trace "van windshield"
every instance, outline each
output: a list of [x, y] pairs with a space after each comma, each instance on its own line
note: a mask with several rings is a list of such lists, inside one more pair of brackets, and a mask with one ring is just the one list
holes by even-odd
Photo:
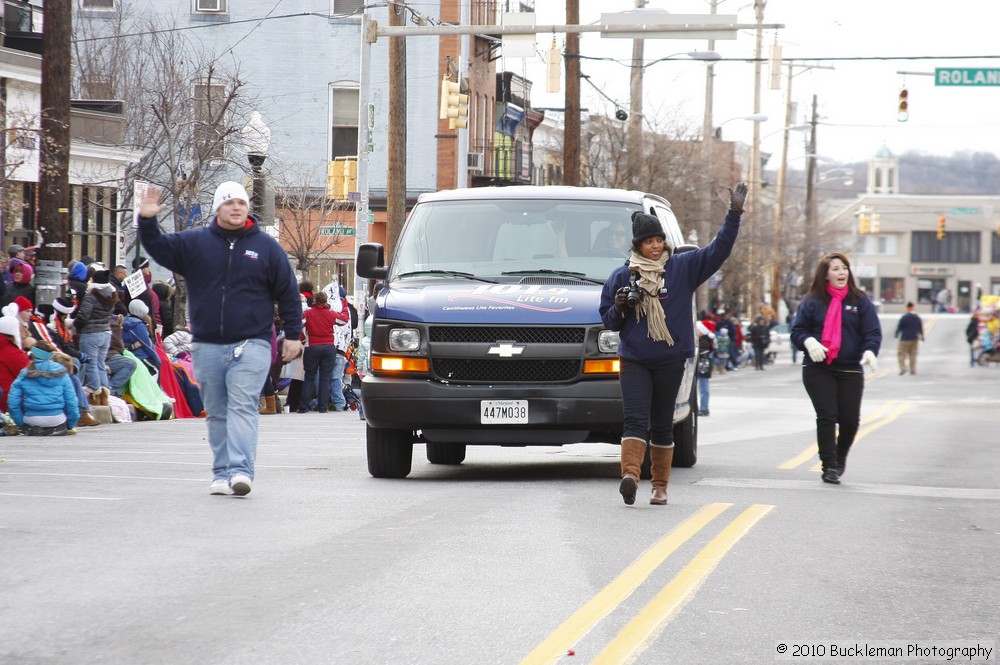
[[446, 277], [441, 273], [429, 274], [425, 271], [457, 271], [496, 281], [515, 281], [536, 270], [544, 274], [559, 273], [570, 280], [575, 275], [587, 280], [605, 280], [615, 268], [623, 264], [630, 253], [632, 205], [618, 202], [519, 199], [515, 200], [439, 201], [418, 204], [413, 210], [396, 247], [389, 279]]

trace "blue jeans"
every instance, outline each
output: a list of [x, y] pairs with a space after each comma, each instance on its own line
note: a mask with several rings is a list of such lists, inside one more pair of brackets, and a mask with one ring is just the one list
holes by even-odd
[[116, 354], [108, 357], [105, 361], [109, 372], [110, 389], [113, 395], [120, 397], [125, 387], [128, 383], [137, 366], [136, 361], [121, 354]]
[[332, 372], [334, 368], [336, 353], [336, 348], [332, 343], [323, 345], [307, 346], [303, 353], [304, 378], [302, 396], [302, 405], [307, 408], [316, 393], [317, 405], [317, 412], [327, 412], [330, 401], [330, 393], [332, 381]]
[[111, 340], [111, 331], [81, 333], [79, 343], [80, 352], [86, 354], [88, 359], [84, 366], [84, 385], [94, 393], [102, 387], [110, 387], [109, 377], [105, 368], [104, 359], [108, 352]]
[[336, 409], [343, 410], [346, 408], [347, 404], [343, 389], [343, 379], [346, 366], [346, 357], [336, 352], [330, 385], [330, 400]]
[[709, 384], [710, 378], [706, 377], [699, 377], [697, 378], [699, 393], [699, 410], [707, 412], [709, 409]]
[[213, 455], [213, 479], [228, 479], [235, 474], [243, 474], [253, 479], [258, 435], [258, 399], [271, 362], [271, 347], [269, 342], [261, 339], [249, 339], [238, 343], [218, 344], [199, 342], [192, 344], [191, 349], [195, 378], [199, 384], [205, 408], [209, 442]]

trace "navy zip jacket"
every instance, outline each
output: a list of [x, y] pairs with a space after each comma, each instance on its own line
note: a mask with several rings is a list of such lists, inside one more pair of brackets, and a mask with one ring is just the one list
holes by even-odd
[[[824, 361], [820, 363], [814, 363], [807, 352], [804, 353], [803, 366], [821, 366], [834, 370], [862, 372], [861, 361], [864, 351], [869, 350], [878, 355], [882, 339], [881, 325], [875, 308], [868, 296], [863, 296], [854, 303], [845, 298], [842, 316], [842, 333], [841, 347], [835, 360], [829, 364]], [[810, 295], [803, 300], [798, 309], [792, 324], [790, 336], [791, 341], [798, 349], [805, 351], [804, 341], [811, 336], [822, 344], [822, 333], [828, 305], [820, 300]]]
[[715, 239], [704, 248], [673, 255], [666, 263], [663, 284], [659, 297], [665, 316], [666, 325], [674, 342], [673, 346], [649, 338], [647, 318], [643, 316], [637, 322], [634, 309], [626, 309], [625, 315], [620, 315], [614, 306], [615, 292], [629, 284], [630, 270], [627, 262], [612, 273], [603, 288], [599, 310], [605, 326], [611, 330], [619, 331], [618, 355], [623, 359], [641, 362], [679, 362], [695, 356], [694, 314], [692, 306], [692, 298], [696, 288], [718, 270], [729, 256], [737, 238], [740, 222], [740, 214], [730, 210]]
[[297, 284], [285, 251], [251, 219], [244, 230], [233, 233], [222, 230], [214, 220], [207, 226], [171, 234], [162, 234], [156, 219], [139, 217], [139, 229], [142, 246], [157, 263], [183, 276], [188, 284], [188, 301], [193, 341], [220, 344], [235, 343], [252, 337], [271, 342], [275, 301], [288, 339], [299, 340], [302, 330], [302, 310]]

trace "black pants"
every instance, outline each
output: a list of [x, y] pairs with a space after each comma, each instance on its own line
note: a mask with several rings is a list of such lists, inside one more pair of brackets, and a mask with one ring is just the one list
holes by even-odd
[[763, 370], [766, 363], [766, 346], [755, 344], [753, 346], [754, 351], [755, 369]]
[[835, 371], [824, 366], [805, 366], [803, 370], [803, 383], [816, 411], [817, 441], [823, 470], [837, 466], [840, 460], [845, 459], [859, 429], [861, 405], [864, 387], [864, 374], [860, 372]]
[[621, 363], [620, 380], [624, 414], [623, 437], [646, 440], [648, 435], [651, 445], [667, 447], [673, 444], [673, 422], [674, 408], [684, 371], [684, 361], [642, 363], [623, 359]]

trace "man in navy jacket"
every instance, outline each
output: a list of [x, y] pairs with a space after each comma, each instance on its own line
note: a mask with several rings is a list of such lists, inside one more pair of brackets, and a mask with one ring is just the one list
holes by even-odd
[[142, 244], [157, 263], [185, 277], [193, 341], [191, 350], [195, 377], [200, 385], [206, 413], [209, 441], [214, 456], [211, 494], [234, 494], [242, 497], [251, 491], [258, 434], [258, 399], [271, 363], [271, 340], [275, 302], [287, 337], [282, 349], [283, 360], [289, 361], [301, 355], [302, 310], [297, 285], [285, 251], [249, 217], [249, 198], [242, 184], [224, 181], [215, 192], [212, 211], [216, 216], [208, 226], [171, 234], [163, 234], [155, 217], [167, 207], [159, 203], [160, 189], [149, 185], [139, 207], [139, 231]]

